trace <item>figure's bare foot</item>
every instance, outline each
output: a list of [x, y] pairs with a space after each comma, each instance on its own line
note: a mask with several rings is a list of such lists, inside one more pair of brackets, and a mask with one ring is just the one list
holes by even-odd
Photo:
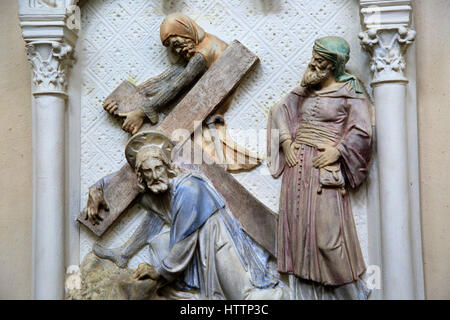
[[92, 249], [95, 255], [103, 259], [107, 259], [110, 260], [115, 263], [118, 267], [122, 268], [126, 268], [130, 257], [129, 257], [125, 255], [121, 254], [121, 248], [107, 248], [97, 243], [95, 243]]

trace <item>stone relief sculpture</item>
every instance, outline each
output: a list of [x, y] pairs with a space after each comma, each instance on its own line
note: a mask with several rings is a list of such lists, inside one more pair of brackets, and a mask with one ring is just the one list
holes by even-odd
[[[372, 136], [370, 104], [361, 83], [352, 75], [345, 72], [345, 65], [349, 59], [350, 47], [344, 39], [339, 37], [326, 37], [315, 40], [312, 59], [305, 73], [300, 86], [291, 91], [282, 102], [271, 109], [268, 122], [268, 165], [272, 175], [276, 178], [283, 174], [278, 225], [277, 254], [279, 272], [289, 274], [298, 299], [318, 292], [323, 295], [332, 294], [342, 297], [365, 298], [368, 292], [359, 280], [365, 270], [365, 266], [352, 213], [348, 189], [357, 187], [366, 179], [371, 154]], [[312, 284], [312, 288], [305, 283]]]
[[[143, 99], [142, 105], [129, 112], [119, 112], [121, 108], [116, 99], [110, 97], [105, 100], [104, 109], [112, 114], [116, 114], [125, 118], [122, 129], [133, 134], [139, 130], [146, 119], [155, 125], [159, 119], [159, 112], [167, 112], [171, 103], [185, 91], [190, 89], [195, 83], [222, 54], [229, 45], [217, 37], [206, 32], [189, 17], [180, 13], [174, 13], [164, 19], [160, 27], [160, 37], [163, 45], [170, 48], [180, 57], [180, 61], [158, 76], [150, 79], [139, 85], [137, 89], [140, 94], [151, 99]], [[206, 119], [201, 135], [197, 139], [204, 149], [212, 158], [226, 167], [228, 171], [249, 170], [261, 163], [259, 156], [235, 144], [227, 134], [223, 117], [231, 102], [231, 96]], [[238, 162], [234, 159], [245, 158], [245, 162]], [[239, 154], [236, 158], [235, 152]]]
[[[151, 261], [140, 264], [134, 275], [135, 280], [154, 280], [151, 286], [144, 286], [146, 294], [164, 286], [163, 295], [178, 299], [182, 295], [189, 298], [216, 299], [288, 299], [290, 290], [276, 279], [276, 272], [271, 271], [268, 265], [268, 254], [256, 245], [242, 230], [238, 223], [229, 211], [223, 198], [205, 178], [199, 175], [174, 166], [171, 159], [172, 144], [167, 136], [157, 131], [144, 131], [133, 136], [126, 145], [126, 157], [128, 162], [134, 169], [142, 192], [139, 196], [138, 202], [148, 211], [145, 231], [140, 233], [142, 239], [131, 239], [134, 244], [150, 239]], [[108, 180], [102, 180], [97, 187], [90, 190], [90, 195], [96, 207], [103, 202], [102, 189], [108, 184]], [[116, 255], [112, 250], [102, 249], [103, 256], [114, 260]], [[142, 286], [138, 282], [133, 286]]]
[[[175, 166], [170, 154], [174, 146], [163, 131], [144, 130], [143, 125], [147, 118], [152, 125], [162, 127], [172, 104], [189, 89], [222, 54], [229, 46], [216, 37], [207, 33], [187, 16], [178, 13], [168, 16], [160, 26], [161, 43], [175, 51], [182, 59], [160, 75], [150, 79], [136, 87], [124, 81], [105, 101], [103, 107], [108, 113], [125, 118], [122, 128], [134, 135], [126, 146], [126, 158], [133, 172], [126, 168], [102, 179], [89, 189], [89, 198], [83, 216], [95, 225], [102, 224], [99, 208], [120, 214], [136, 201], [148, 211], [145, 219], [128, 241], [118, 248], [108, 249], [97, 243], [83, 263], [85, 271], [92, 271], [94, 275], [83, 293], [75, 293], [71, 298], [82, 299], [95, 297], [87, 293], [97, 287], [97, 298], [119, 298], [130, 299], [157, 298], [182, 299], [366, 299], [369, 292], [359, 279], [365, 268], [352, 216], [347, 188], [356, 188], [365, 178], [370, 157], [371, 143], [371, 127], [370, 110], [364, 88], [355, 77], [345, 72], [345, 65], [349, 58], [349, 46], [343, 38], [328, 37], [316, 40], [312, 59], [301, 85], [270, 111], [268, 127], [268, 166], [275, 179], [284, 172], [277, 231], [271, 221], [270, 214], [261, 213], [262, 229], [272, 231], [256, 238], [261, 245], [261, 238], [277, 237], [277, 252], [271, 247], [262, 247], [254, 241], [236, 219], [240, 215], [230, 211], [226, 200], [202, 172]], [[231, 95], [203, 121], [203, 134], [195, 141], [218, 163], [229, 171], [252, 169], [261, 159], [235, 144], [227, 137], [223, 116], [231, 100]], [[121, 268], [126, 268], [129, 259], [146, 244], [150, 244], [150, 261], [140, 264], [132, 277], [129, 269], [118, 270], [101, 259], [109, 259]], [[120, 205], [116, 207], [104, 199], [104, 191], [118, 183], [123, 184], [114, 195]], [[241, 153], [246, 160], [244, 164], [226, 162], [227, 155]], [[278, 273], [269, 261], [269, 251], [278, 257]], [[280, 280], [280, 274], [290, 274], [288, 287], [285, 278]], [[98, 278], [110, 279], [102, 288]]]
[[[202, 55], [191, 54], [183, 50], [186, 39], [178, 34], [182, 34], [197, 39], [197, 27], [193, 21], [181, 14], [174, 14], [163, 21], [161, 28], [162, 36], [163, 43], [168, 39], [171, 46], [186, 58], [190, 59], [186, 67], [179, 64], [174, 66], [160, 76], [145, 82], [139, 89], [148, 94], [159, 92], [150, 103], [144, 102], [144, 107], [151, 122], [158, 125], [158, 129], [169, 133], [181, 124], [173, 123], [178, 117], [171, 111], [170, 116], [160, 121], [153, 103], [164, 100], [168, 103], [179, 95], [186, 85], [190, 83], [200, 75], [194, 71], [200, 66], [205, 65], [209, 66], [222, 55], [223, 47], [218, 52], [214, 42], [223, 43], [213, 36], [202, 36], [205, 46], [200, 48], [208, 58], [206, 62]], [[257, 298], [261, 294], [267, 294], [268, 287], [279, 286], [265, 298], [287, 296], [286, 292], [288, 288], [281, 289], [282, 285], [278, 285], [278, 280], [273, 279], [268, 282], [264, 280], [265, 276], [272, 279], [274, 275], [264, 275], [269, 271], [265, 270], [268, 259], [268, 253], [254, 244], [243, 231], [231, 214], [228, 211], [228, 231], [232, 236], [234, 243], [233, 248], [237, 248], [239, 260], [243, 269], [239, 272], [237, 265], [233, 263], [233, 270], [225, 270], [223, 262], [221, 266], [224, 273], [221, 277], [240, 274], [239, 282], [244, 286], [238, 290], [229, 288], [224, 293], [220, 287], [210, 288], [208, 292], [200, 290], [201, 297], [211, 298], [215, 297], [243, 299], [248, 298]], [[134, 202], [133, 198], [138, 197], [137, 186], [144, 186], [129, 169], [131, 167], [127, 165], [121, 170], [104, 178], [89, 189], [89, 195], [86, 209], [80, 215], [78, 220], [84, 223], [84, 220], [89, 219], [92, 223], [91, 230], [95, 232], [95, 226], [105, 224], [99, 212], [101, 208], [106, 212], [114, 212], [118, 214], [124, 211]], [[93, 253], [99, 257], [111, 260], [118, 266], [122, 268], [126, 267], [129, 259], [140, 249], [151, 240], [151, 250], [168, 247], [170, 241], [164, 236], [164, 232], [158, 233], [164, 226], [171, 226], [171, 221], [159, 213], [159, 218], [153, 214], [149, 214], [130, 239], [123, 246], [113, 249], [107, 249], [98, 244], [94, 245]], [[104, 107], [109, 113], [123, 115], [123, 110], [128, 110], [123, 128], [133, 133], [140, 129], [144, 121], [133, 122], [137, 119], [135, 115], [141, 112], [137, 109], [129, 111], [131, 103], [146, 101], [136, 96], [136, 92], [133, 93], [133, 86], [129, 84], [121, 84], [105, 103]], [[245, 52], [246, 48], [239, 44], [234, 44], [227, 52], [233, 66], [231, 71], [236, 74], [225, 74], [218, 77], [229, 76], [225, 81], [220, 80], [219, 88], [223, 86], [219, 95], [223, 95], [227, 104], [230, 100], [226, 98], [241, 78], [258, 59], [249, 52]], [[101, 291], [97, 297], [108, 298], [115, 297], [136, 298], [136, 288], [137, 284], [130, 280], [127, 272], [121, 270], [112, 272], [125, 275], [125, 282], [120, 281], [116, 278], [110, 280], [117, 285], [107, 286], [111, 289]], [[85, 274], [85, 279], [89, 279], [89, 274], [98, 274], [100, 270], [106, 270], [105, 263], [96, 258], [91, 253], [83, 263]], [[189, 272], [182, 273], [189, 265], [189, 270], [194, 270], [196, 274], [191, 274], [189, 280], [183, 284], [191, 289], [200, 289], [197, 279], [198, 273], [195, 268], [195, 263], [191, 264], [192, 254], [183, 262], [184, 266], [178, 265], [180, 273], [188, 277]], [[99, 278], [110, 277], [111, 272], [98, 277], [92, 277], [88, 287], [82, 294], [78, 293], [72, 296], [78, 298], [94, 298], [87, 293], [94, 287], [99, 287]], [[204, 110], [196, 110], [207, 115], [210, 110], [216, 110], [213, 99], [195, 96], [197, 100], [201, 98], [212, 100], [201, 106]], [[162, 257], [166, 257], [168, 249], [154, 253], [153, 265], [160, 265]], [[209, 124], [207, 130], [213, 131], [213, 129], [224, 132], [223, 122], [219, 123], [219, 127], [212, 128], [209, 119], [221, 119], [215, 114], [204, 122]], [[138, 271], [138, 278], [147, 277], [145, 270], [150, 270], [148, 266], [143, 265]], [[123, 294], [124, 283], [128, 283], [132, 288], [134, 294]], [[182, 112], [184, 99], [176, 108], [178, 114]], [[214, 270], [208, 267], [204, 272], [213, 274], [212, 276], [217, 277]], [[111, 189], [113, 195], [108, 201], [104, 195]], [[236, 60], [233, 65], [233, 57], [242, 60], [242, 67], [236, 68], [240, 62]], [[166, 280], [175, 280], [178, 275], [167, 275]], [[161, 210], [166, 211], [170, 208], [167, 201]], [[148, 297], [148, 289], [145, 295], [140, 294], [138, 289], [138, 298]], [[226, 168], [229, 170], [234, 168], [239, 169], [251, 168], [253, 166]], [[250, 293], [255, 288], [267, 288], [264, 292], [260, 290]], [[270, 211], [264, 207], [263, 210], [257, 210], [259, 214]], [[227, 256], [227, 260], [237, 260], [235, 256]], [[120, 96], [125, 92], [131, 93], [131, 96]], [[157, 198], [155, 203], [161, 205], [161, 199]], [[207, 223], [205, 218], [197, 227]], [[232, 153], [239, 152], [239, 149], [232, 149]], [[214, 140], [214, 147], [218, 145], [218, 140]], [[104, 232], [104, 228], [96, 234], [100, 235]], [[148, 288], [139, 284], [140, 288]], [[117, 286], [123, 289], [117, 291]], [[211, 261], [216, 259], [211, 260], [207, 265], [211, 266]], [[226, 141], [224, 150], [226, 154]], [[218, 67], [219, 71], [225, 70]], [[197, 202], [193, 206], [198, 207]], [[184, 31], [187, 27], [189, 32]], [[196, 92], [204, 90], [201, 88]], [[148, 211], [154, 213], [153, 209]], [[243, 154], [248, 155], [244, 150]], [[234, 189], [231, 185], [229, 189]], [[187, 248], [184, 243], [183, 248]], [[206, 283], [211, 284], [211, 280]], [[252, 275], [249, 279], [248, 274]], [[223, 104], [219, 110], [223, 108]], [[245, 206], [241, 210], [245, 210]]]
[[[97, 253], [113, 261], [102, 259], [89, 252], [94, 239], [87, 229], [78, 230], [72, 223], [64, 234], [64, 214], [76, 215], [80, 193], [100, 177], [104, 171], [120, 163], [122, 137], [104, 136], [112, 123], [97, 113], [103, 110], [95, 107], [102, 95], [116, 85], [116, 70], [126, 70], [134, 78], [138, 72], [154, 69], [149, 61], [161, 61], [160, 50], [148, 54], [149, 31], [162, 14], [176, 10], [199, 13], [199, 21], [211, 21], [217, 35], [242, 39], [262, 57], [264, 67], [255, 72], [252, 84], [238, 93], [247, 110], [232, 109], [227, 116], [228, 125], [242, 128], [249, 124], [259, 128], [270, 100], [292, 87], [304, 60], [304, 47], [319, 34], [340, 34], [357, 47], [356, 33], [360, 31], [361, 44], [370, 54], [371, 83], [377, 106], [378, 143], [376, 164], [379, 172], [372, 171], [374, 179], [359, 191], [352, 210], [347, 197], [367, 173], [368, 151], [364, 146], [371, 134], [362, 117], [351, 128], [355, 101], [367, 104], [350, 75], [338, 74], [349, 52], [325, 43], [316, 49], [318, 76], [330, 61], [338, 84], [333, 98], [334, 84], [330, 76], [319, 84], [296, 88], [281, 104], [273, 108], [269, 124], [273, 129], [287, 127], [290, 135], [270, 134], [270, 168], [275, 176], [284, 175], [280, 224], [276, 218], [268, 227], [253, 219], [260, 232], [285, 244], [282, 256], [275, 251], [276, 245], [262, 244], [242, 224], [246, 235], [276, 256], [280, 256], [280, 279], [284, 282], [288, 275], [292, 299], [324, 299], [367, 298], [367, 292], [359, 279], [365, 270], [351, 216], [353, 209], [363, 252], [372, 264], [384, 263], [374, 299], [424, 298], [420, 228], [404, 228], [419, 225], [420, 216], [415, 129], [415, 100], [407, 98], [415, 95], [414, 58], [408, 70], [407, 48], [414, 42], [415, 32], [410, 29], [414, 12], [409, 1], [314, 1], [283, 1], [269, 10], [252, 7], [243, 1], [176, 1], [166, 5], [156, 1], [134, 2], [104, 1], [20, 0], [19, 17], [34, 78], [31, 92], [37, 120], [33, 125], [38, 143], [34, 151], [37, 181], [33, 191], [34, 228], [39, 231], [34, 238], [33, 288], [36, 299], [59, 299], [63, 291], [64, 262], [74, 263], [66, 273], [77, 272], [79, 256], [86, 257], [81, 265], [81, 271], [97, 270], [83, 276], [83, 294], [71, 298], [95, 299], [100, 298], [155, 298], [155, 290], [158, 286], [158, 252], [169, 252], [171, 223], [164, 223], [159, 231], [161, 217], [150, 210], [131, 238], [119, 248], [109, 249], [96, 246]], [[127, 109], [119, 97], [106, 101], [105, 107], [116, 115], [126, 118], [124, 129], [139, 134], [141, 122], [160, 123], [177, 99], [201, 80], [216, 62], [203, 70], [196, 48], [202, 48], [200, 28], [183, 17], [166, 25], [179, 30], [168, 38], [168, 47], [177, 47], [182, 60], [164, 73], [130, 89], [140, 100]], [[129, 169], [103, 179], [89, 192], [90, 200], [111, 213], [117, 206], [107, 200], [104, 187], [119, 181], [137, 182], [137, 176], [127, 163]], [[223, 137], [223, 123], [212, 116], [202, 124], [210, 136], [202, 135], [200, 140], [209, 140], [208, 154], [223, 164], [219, 150], [227, 151]], [[275, 206], [279, 197], [273, 195], [282, 181], [276, 181], [272, 190], [268, 177], [256, 177], [257, 172], [236, 176], [252, 192], [268, 188], [256, 198]], [[117, 266], [126, 266], [130, 256], [146, 243], [150, 243], [150, 259], [141, 251], [140, 258], [156, 269], [143, 265], [138, 272]], [[68, 6], [83, 3], [83, 29], [76, 47], [77, 33], [71, 26]], [[184, 294], [171, 286], [185, 279], [180, 274], [172, 284], [160, 288], [166, 298], [193, 298], [201, 296], [198, 290]], [[115, 236], [117, 231], [128, 234], [135, 225], [134, 213], [119, 222], [109, 235]], [[80, 101], [83, 106], [82, 113], [68, 114], [70, 120], [81, 121], [81, 132], [72, 132], [73, 125], [66, 126], [65, 105], [73, 111]], [[151, 101], [159, 101], [159, 94], [171, 85], [180, 88], [164, 105], [152, 107]], [[68, 77], [75, 50], [82, 55], [81, 76]], [[64, 168], [64, 140], [68, 137], [82, 143], [69, 148], [69, 170]], [[190, 60], [195, 79], [181, 89], [179, 75], [189, 68]], [[139, 201], [154, 194], [142, 191], [137, 183], [128, 185]], [[281, 238], [274, 226], [285, 227], [289, 222], [295, 231]], [[225, 198], [226, 193], [207, 176], [203, 180]], [[189, 172], [182, 169], [172, 179], [190, 174], [202, 177], [202, 172]], [[144, 116], [130, 113], [140, 106], [148, 109]], [[94, 212], [90, 216], [101, 226], [106, 222]], [[339, 226], [340, 236], [333, 247], [337, 228], [333, 221], [344, 222]], [[400, 169], [393, 171], [390, 165], [402, 159]], [[344, 248], [350, 248], [341, 256], [329, 255]], [[399, 230], [395, 241], [389, 241], [393, 230]], [[228, 177], [224, 170], [218, 170], [217, 178]], [[394, 195], [384, 192], [393, 186], [397, 189]], [[280, 147], [275, 141], [286, 137], [286, 142]], [[339, 100], [345, 102], [343, 110], [334, 103]], [[374, 252], [370, 248], [382, 242], [383, 246]], [[308, 105], [316, 96], [317, 108]], [[58, 71], [56, 79], [50, 79], [52, 70]], [[341, 258], [347, 259], [349, 268], [343, 267]], [[118, 242], [105, 236], [103, 243]], [[172, 43], [171, 36], [186, 44]], [[360, 58], [354, 67], [366, 65]], [[289, 111], [287, 119], [283, 119], [283, 109]], [[243, 150], [247, 158], [259, 159]], [[250, 252], [261, 253], [256, 245]], [[228, 211], [215, 213], [223, 218]], [[78, 178], [79, 171], [81, 183], [71, 183]], [[315, 181], [307, 181], [307, 172]], [[232, 242], [236, 235], [227, 234]], [[233, 171], [227, 162], [225, 169]]]

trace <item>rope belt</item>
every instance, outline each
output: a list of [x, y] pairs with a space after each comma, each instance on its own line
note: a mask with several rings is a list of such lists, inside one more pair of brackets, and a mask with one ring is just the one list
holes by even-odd
[[320, 144], [335, 145], [339, 139], [337, 132], [334, 132], [329, 128], [322, 126], [304, 122], [305, 123], [301, 123], [296, 135], [294, 143], [295, 148], [299, 148], [300, 144], [305, 144], [312, 147], [316, 147]]

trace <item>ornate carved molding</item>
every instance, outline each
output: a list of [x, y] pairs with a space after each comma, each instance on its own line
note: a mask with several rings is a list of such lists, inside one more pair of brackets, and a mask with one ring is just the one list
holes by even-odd
[[[361, 0], [361, 20], [364, 32], [360, 33], [361, 46], [371, 55], [370, 67], [373, 75], [371, 83], [375, 100], [376, 122], [377, 153], [380, 199], [379, 221], [380, 229], [380, 250], [378, 260], [381, 265], [383, 289], [381, 299], [424, 299], [424, 286], [420, 224], [420, 202], [418, 170], [417, 117], [417, 107], [415, 103], [415, 83], [408, 84], [408, 75], [414, 80], [414, 72], [406, 72], [407, 62], [407, 50], [414, 40], [417, 32], [411, 30], [412, 16], [412, 0]], [[415, 60], [411, 60], [411, 67], [414, 68]], [[391, 190], [396, 190], [394, 195]]]
[[407, 82], [408, 80], [404, 75], [404, 71], [406, 67], [405, 53], [409, 45], [414, 41], [416, 33], [415, 31], [402, 26], [397, 29], [380, 30], [374, 29], [370, 29], [359, 34], [359, 38], [361, 39], [361, 44], [364, 49], [369, 52], [371, 56], [370, 69], [373, 75], [372, 85], [382, 82], [387, 82], [398, 81]]
[[66, 95], [67, 85], [68, 73], [74, 61], [73, 54], [77, 36], [76, 30], [72, 26], [69, 20], [71, 12], [70, 7], [78, 1], [73, 0], [19, 0], [19, 17], [22, 30], [22, 36], [26, 43], [26, 47], [28, 59], [32, 67], [32, 82], [33, 86], [32, 91], [33, 94], [61, 94]]
[[67, 102], [67, 95], [68, 73], [73, 61], [74, 48], [77, 40], [77, 24], [73, 20], [78, 17], [75, 4], [77, 0], [19, 0], [19, 18], [28, 58], [32, 68], [32, 94], [38, 99], [33, 99], [33, 229], [33, 249], [32, 290], [34, 299], [63, 299], [65, 269], [64, 253], [66, 197], [65, 184], [65, 134], [66, 130], [65, 117]]
[[371, 55], [370, 67], [373, 77], [371, 84], [373, 85], [385, 82], [407, 82], [404, 72], [406, 68], [406, 52], [408, 47], [415, 40], [416, 32], [410, 29], [412, 8], [410, 0], [361, 0], [361, 8], [363, 28], [367, 29], [359, 34], [362, 47]]
[[55, 8], [59, 7], [62, 8], [67, 7], [71, 5], [75, 5], [79, 0], [29, 0], [29, 7], [32, 8]]
[[[73, 50], [72, 46], [64, 42], [58, 42], [53, 41], [49, 42], [31, 42], [26, 45], [28, 59], [32, 67], [32, 72], [33, 94], [53, 93], [66, 94], [68, 72], [74, 61], [73, 56]], [[39, 47], [44, 47], [42, 51]], [[46, 52], [43, 54], [40, 52]]]
[[30, 0], [30, 7], [35, 8], [50, 8], [63, 7], [64, 5], [65, 0]]
[[412, 11], [411, 0], [361, 0], [360, 3], [361, 4], [362, 22], [365, 27], [369, 29], [373, 28], [380, 29], [397, 28], [400, 26], [409, 26], [411, 21]]

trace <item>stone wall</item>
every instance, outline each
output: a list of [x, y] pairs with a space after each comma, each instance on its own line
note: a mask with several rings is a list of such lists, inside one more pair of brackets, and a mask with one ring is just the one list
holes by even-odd
[[450, 26], [448, 15], [450, 11], [450, 2], [446, 0], [421, 0], [415, 2], [415, 18], [417, 34], [417, 74], [420, 166], [423, 252], [426, 294], [428, 299], [450, 299], [450, 191], [450, 177], [448, 167], [450, 163], [450, 125], [449, 80], [450, 64], [448, 58], [450, 51], [448, 33]]
[[17, 0], [5, 0], [0, 2], [0, 138], [0, 299], [28, 299], [31, 295], [31, 273], [32, 205], [32, 135], [30, 91], [30, 70], [28, 65], [17, 14], [18, 10]]

